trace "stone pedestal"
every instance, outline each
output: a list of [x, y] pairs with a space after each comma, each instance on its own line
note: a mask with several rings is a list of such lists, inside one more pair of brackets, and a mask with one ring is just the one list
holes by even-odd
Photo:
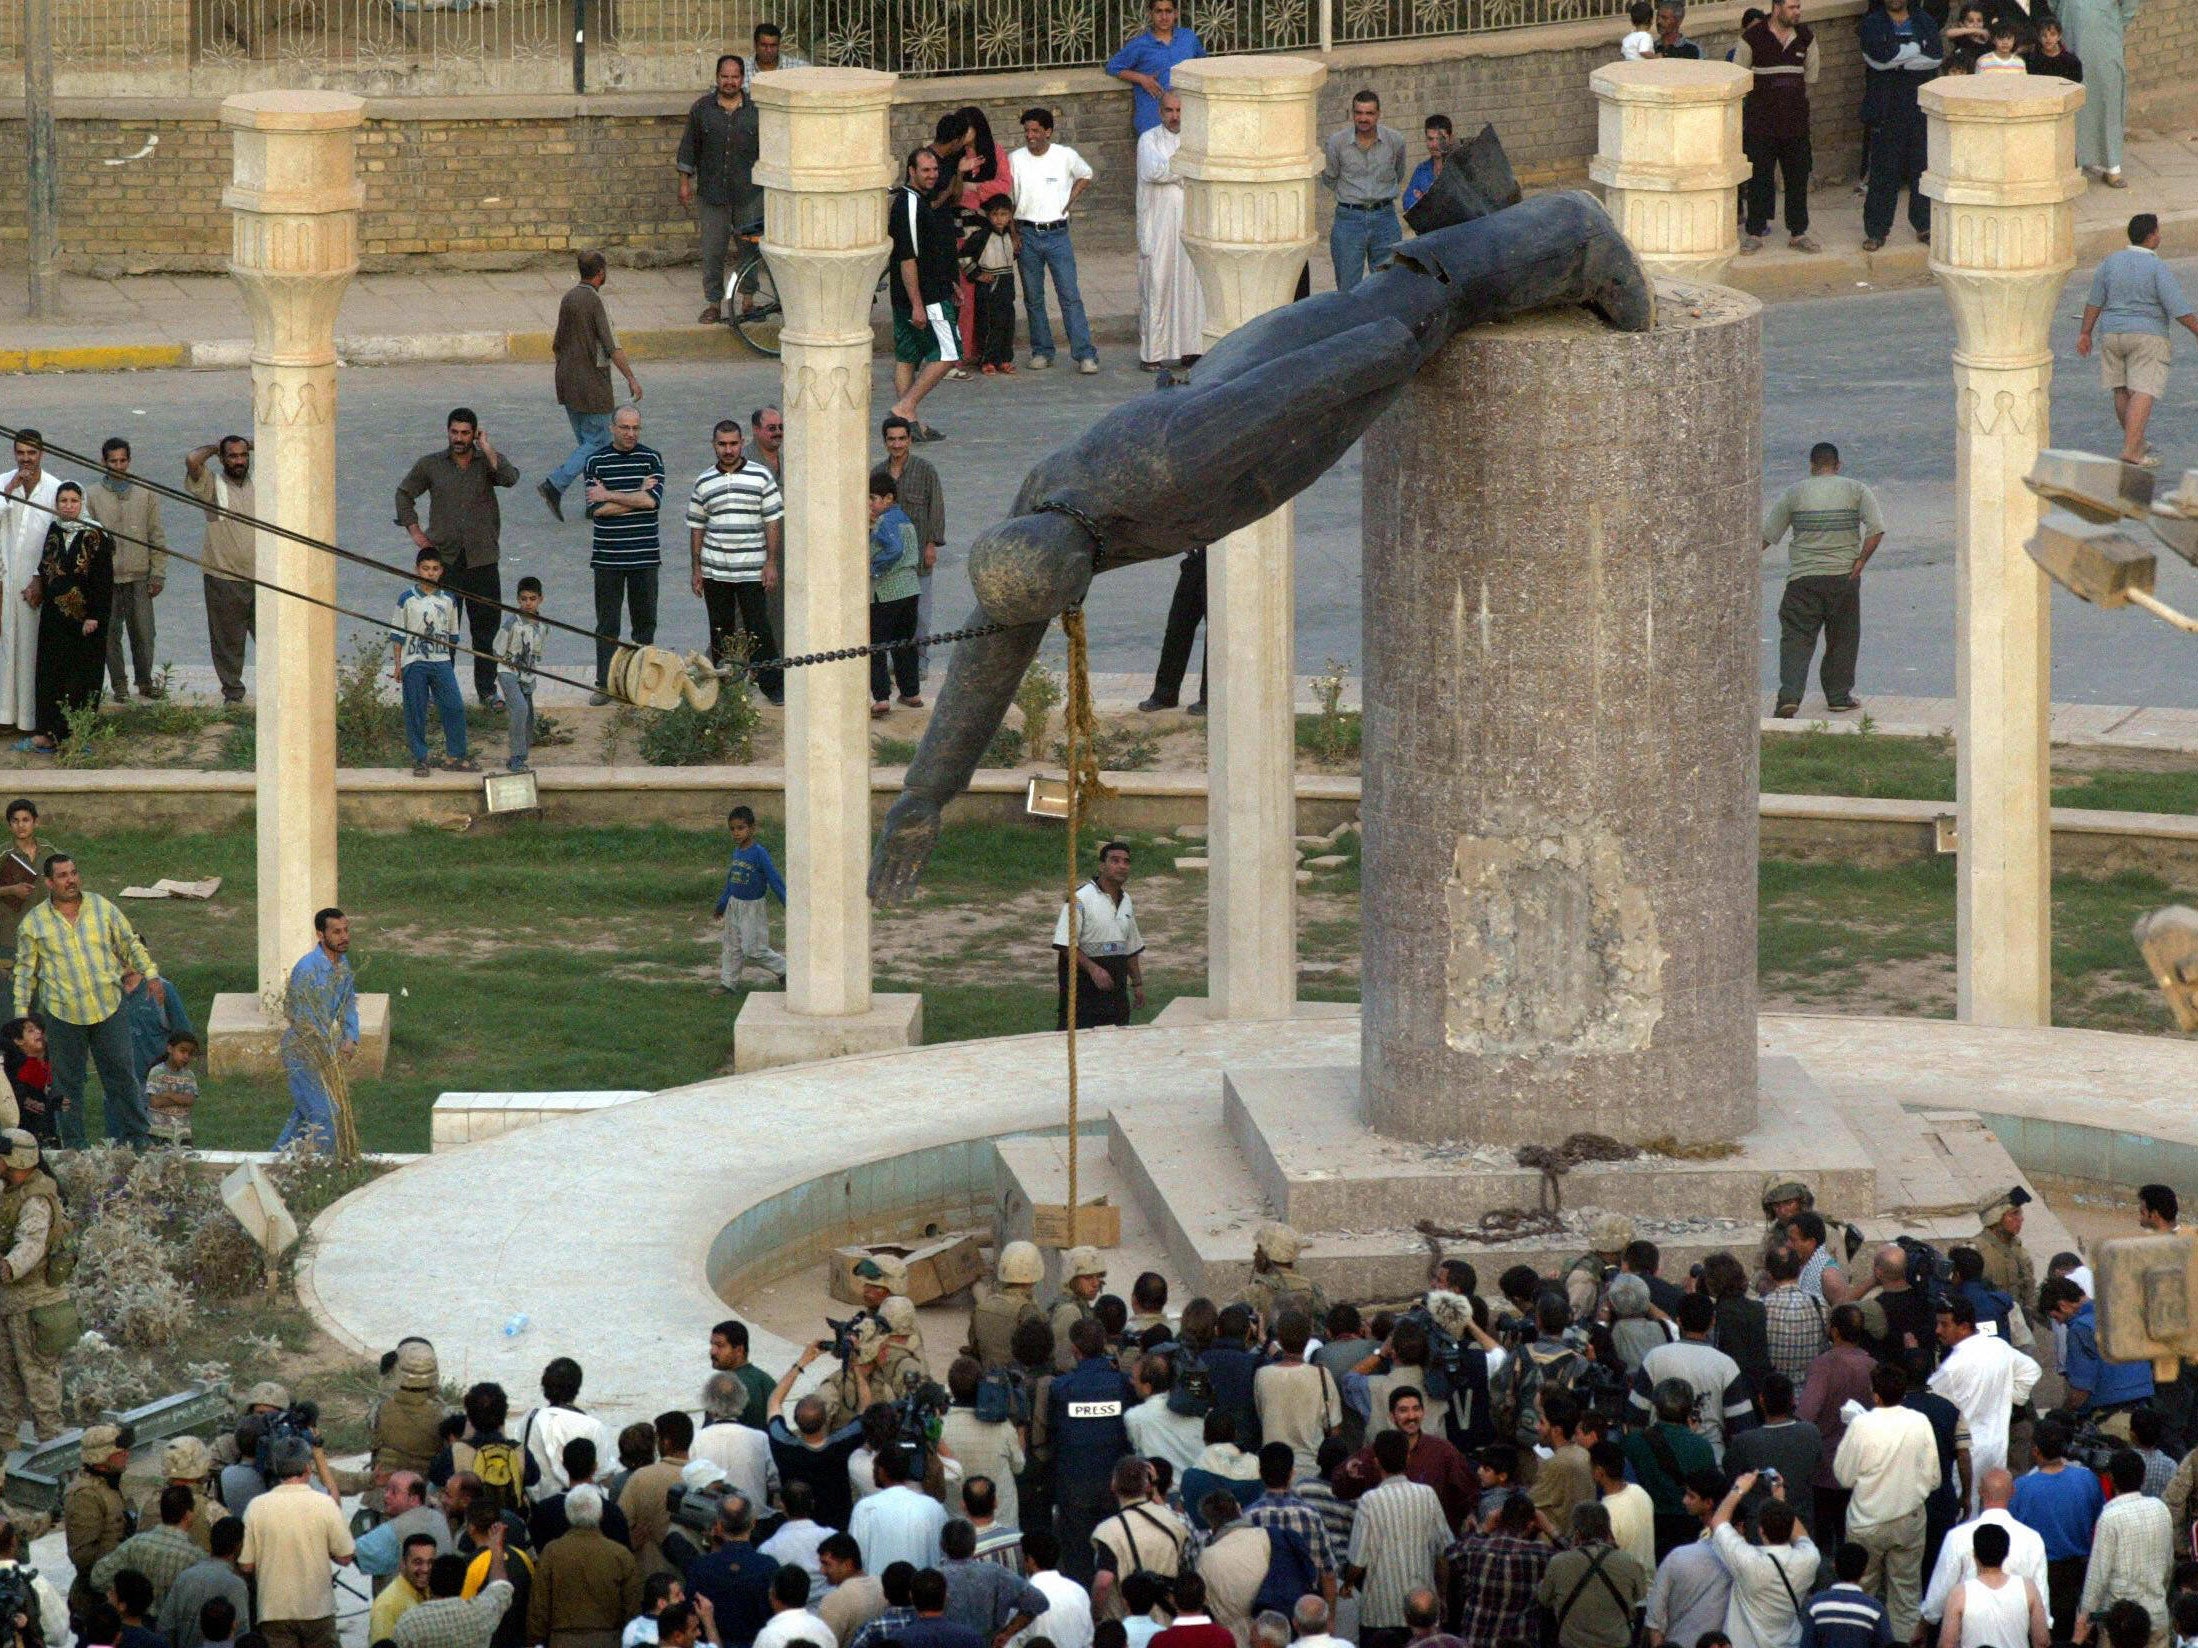
[[[364, 101], [345, 92], [287, 91], [234, 95], [221, 105], [221, 123], [232, 132], [233, 179], [222, 200], [233, 213], [232, 273], [241, 290], [253, 330], [254, 475], [261, 518], [323, 541], [335, 540], [336, 315], [358, 263], [357, 217], [364, 196], [355, 171], [354, 141]], [[338, 902], [335, 785], [335, 613], [263, 590], [256, 600], [257, 994], [218, 997], [209, 1033], [209, 1062], [228, 1062], [218, 1040], [228, 1033], [280, 1033], [267, 1011], [280, 1003], [292, 964], [314, 944], [313, 913]], [[258, 578], [326, 602], [336, 597], [336, 560], [326, 552], [262, 531], [255, 544]]]
[[2050, 655], [2049, 580], [2024, 551], [2041, 507], [2021, 481], [2049, 440], [2050, 327], [2056, 302], [2074, 261], [2072, 203], [2087, 186], [2075, 163], [2074, 112], [2085, 98], [2082, 86], [2054, 79], [1996, 75], [1933, 81], [1920, 95], [1930, 123], [1924, 191], [1934, 202], [1931, 263], [1955, 320], [1957, 631], [1957, 1013], [1963, 1020], [1994, 1025], [2048, 1024], [2051, 999], [2049, 773]]
[[1580, 310], [1467, 332], [1408, 387], [1365, 445], [1365, 885], [1362, 1047], [1366, 1121], [1394, 1138], [1512, 1143], [1592, 1130], [1626, 1139], [1734, 1140], [1756, 1123], [1755, 971], [1760, 313], [1756, 300], [1723, 288], [1663, 283], [1654, 331], [1617, 334]]
[[[265, 1000], [239, 993], [217, 993], [206, 1025], [208, 1074], [214, 1076], [278, 1074], [281, 1070], [280, 1042], [286, 1025], [279, 1013], [271, 1013]], [[382, 1076], [385, 1069], [391, 1035], [391, 998], [385, 993], [359, 995], [360, 1042], [350, 1067], [353, 1078]]]
[[[1294, 512], [1288, 505], [1214, 545], [1207, 558], [1209, 810], [1209, 1014], [1216, 1019], [1286, 1019], [1295, 1001], [1295, 795]], [[1201, 278], [1209, 344], [1289, 299], [1315, 237], [1315, 178], [1320, 170], [1317, 97], [1327, 70], [1312, 60], [1260, 56], [1201, 60], [1180, 65], [1170, 84], [1184, 99], [1183, 140], [1174, 165], [1186, 180], [1185, 243]]]
[[1604, 65], [1593, 72], [1590, 83], [1598, 104], [1598, 149], [1588, 171], [1625, 236], [1653, 274], [1719, 283], [1739, 248], [1733, 191], [1751, 173], [1741, 143], [1741, 107], [1753, 76], [1725, 61], [1658, 60]]
[[[887, 255], [886, 192], [898, 175], [888, 136], [894, 75], [864, 70], [803, 68], [761, 74], [753, 87], [761, 118], [761, 151], [754, 178], [766, 191], [765, 248], [785, 311], [782, 345], [787, 653], [798, 654], [864, 645], [869, 640], [866, 497], [871, 433], [872, 297]], [[736, 1068], [744, 1069], [911, 1044], [921, 1036], [918, 997], [882, 1002], [871, 991], [867, 870], [870, 787], [868, 665], [859, 659], [788, 672], [786, 718], [787, 951], [790, 969], [785, 996], [750, 997], [736, 1028]]]

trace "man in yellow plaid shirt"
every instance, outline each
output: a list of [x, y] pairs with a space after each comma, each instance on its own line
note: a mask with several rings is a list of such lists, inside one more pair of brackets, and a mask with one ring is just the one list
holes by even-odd
[[87, 1144], [83, 1087], [88, 1054], [96, 1062], [104, 1095], [108, 1137], [142, 1150], [151, 1140], [141, 1074], [135, 1070], [123, 997], [143, 977], [159, 1000], [167, 987], [128, 918], [106, 897], [84, 891], [74, 859], [54, 853], [43, 864], [48, 900], [26, 914], [18, 930], [13, 988], [15, 1016], [27, 1016], [36, 1002], [47, 1030], [54, 1087], [62, 1099], [61, 1144], [77, 1149]]

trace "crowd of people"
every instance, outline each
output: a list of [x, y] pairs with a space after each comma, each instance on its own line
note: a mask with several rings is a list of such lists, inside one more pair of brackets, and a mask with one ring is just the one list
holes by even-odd
[[[2134, 1648], [2198, 1639], [2193, 1370], [2156, 1388], [2150, 1366], [2102, 1358], [2086, 1266], [2056, 1254], [2041, 1281], [2022, 1240], [2024, 1191], [1988, 1199], [1973, 1237], [1944, 1251], [1909, 1239], [1869, 1249], [1793, 1180], [1766, 1186], [1764, 1245], [1710, 1256], [1677, 1282], [1624, 1216], [1605, 1215], [1561, 1269], [1512, 1265], [1485, 1299], [1472, 1263], [1442, 1259], [1424, 1297], [1378, 1311], [1327, 1300], [1288, 1225], [1262, 1225], [1241, 1296], [1180, 1305], [1154, 1271], [1115, 1296], [1098, 1249], [1060, 1253], [1058, 1293], [1041, 1303], [1047, 1262], [1028, 1242], [1007, 1242], [954, 1347], [928, 1349], [900, 1260], [874, 1253], [852, 1268], [863, 1305], [775, 1375], [752, 1361], [749, 1327], [729, 1319], [712, 1330], [698, 1404], [615, 1429], [582, 1406], [583, 1367], [558, 1355], [524, 1414], [500, 1385], [477, 1382], [450, 1413], [433, 1345], [410, 1338], [384, 1358], [363, 1515], [346, 1527], [308, 1414], [263, 1387], [216, 1463], [198, 1443], [172, 1445], [157, 1518], [134, 1534], [112, 1487], [118, 1437], [95, 1428], [64, 1515], [77, 1576], [66, 1612], [99, 1648], [196, 1648], [249, 1626], [271, 1648], [325, 1648], [335, 1640], [335, 1569], [353, 1563], [373, 1584], [368, 1641], [397, 1648], [797, 1648], [1406, 1648], [1663, 1648], [2038, 1648], [2094, 1640]], [[2145, 1230], [2179, 1229], [2176, 1193], [2158, 1184], [2140, 1193]]]

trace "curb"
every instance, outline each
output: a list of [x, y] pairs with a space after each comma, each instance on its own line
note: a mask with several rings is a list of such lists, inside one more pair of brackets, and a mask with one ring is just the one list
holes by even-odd
[[[1814, 255], [1782, 253], [1771, 258], [1734, 259], [1725, 283], [1764, 300], [1814, 298], [1926, 285], [1931, 279], [1929, 247], [1909, 239], [1872, 254], [1857, 249]], [[232, 370], [249, 367], [252, 345], [247, 339], [175, 344], [129, 344], [0, 349], [0, 375], [132, 371], [167, 369]], [[335, 341], [338, 362], [352, 367], [421, 364], [547, 363], [551, 358], [550, 330], [345, 336]], [[621, 338], [634, 361], [682, 363], [764, 361], [725, 326], [698, 325], [630, 329]], [[2072, 254], [2079, 265], [2094, 261], [2124, 245], [2127, 233], [2121, 224], [2078, 225]], [[1093, 339], [1109, 345], [1136, 342], [1138, 321], [1136, 314], [1092, 315]], [[2198, 224], [2198, 207], [2160, 213], [2163, 227]], [[890, 325], [873, 326], [881, 352], [891, 349]], [[1895, 225], [1895, 235], [1909, 235], [1904, 220]]]
[[[0, 350], [0, 375], [112, 372], [168, 369], [235, 370], [250, 366], [253, 345], [247, 339], [227, 339], [184, 344], [98, 345]], [[334, 347], [340, 365], [379, 366], [417, 364], [549, 363], [553, 333], [542, 331], [339, 336]], [[679, 363], [764, 361], [769, 358], [749, 349], [728, 327], [701, 325], [633, 329], [621, 333], [621, 341], [635, 362]], [[1117, 344], [1137, 339], [1136, 315], [1092, 317], [1094, 341]], [[873, 327], [881, 350], [891, 351], [890, 325]]]

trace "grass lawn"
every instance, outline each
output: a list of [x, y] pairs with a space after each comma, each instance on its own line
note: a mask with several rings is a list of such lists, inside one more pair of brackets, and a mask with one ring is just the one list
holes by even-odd
[[[1766, 793], [1951, 801], [1955, 798], [1955, 753], [1951, 739], [1915, 739], [1851, 733], [1805, 731], [1762, 735], [1760, 789]], [[2053, 753], [2053, 805], [2088, 809], [2183, 814], [2198, 812], [2198, 762], [2175, 755], [2059, 747]]]
[[[432, 1102], [441, 1091], [675, 1086], [728, 1070], [739, 999], [714, 995], [718, 929], [710, 914], [727, 851], [721, 835], [660, 827], [581, 829], [524, 824], [490, 834], [344, 832], [341, 840], [343, 901], [353, 920], [362, 989], [394, 997], [394, 1038], [386, 1077], [358, 1087], [361, 1139], [376, 1150], [425, 1150]], [[991, 824], [947, 831], [919, 898], [876, 915], [873, 938], [879, 989], [921, 990], [930, 1042], [1051, 1029], [1054, 1013], [1051, 932], [1065, 870], [1063, 838], [1051, 828]], [[1760, 970], [1766, 1007], [1944, 1016], [1953, 1010], [1953, 863], [1940, 860], [1883, 869], [1767, 861], [1760, 872]], [[191, 835], [124, 833], [67, 839], [100, 891], [164, 875], [225, 878], [216, 900], [133, 903], [128, 910], [201, 1024], [216, 991], [252, 989], [254, 848], [247, 832]], [[2167, 1024], [2128, 936], [2139, 913], [2198, 893], [2144, 874], [2056, 881], [2056, 1022], [2161, 1034]], [[1175, 842], [1134, 835], [1136, 900], [1148, 947], [1148, 1017], [1180, 993], [1204, 990], [1205, 877], [1173, 870]], [[1307, 998], [1356, 999], [1359, 986], [1357, 839], [1344, 837], [1345, 865], [1299, 888], [1301, 991]], [[195, 1133], [205, 1147], [264, 1148], [290, 1108], [281, 1081], [207, 1080]], [[783, 831], [766, 819], [765, 839], [783, 859]]]

